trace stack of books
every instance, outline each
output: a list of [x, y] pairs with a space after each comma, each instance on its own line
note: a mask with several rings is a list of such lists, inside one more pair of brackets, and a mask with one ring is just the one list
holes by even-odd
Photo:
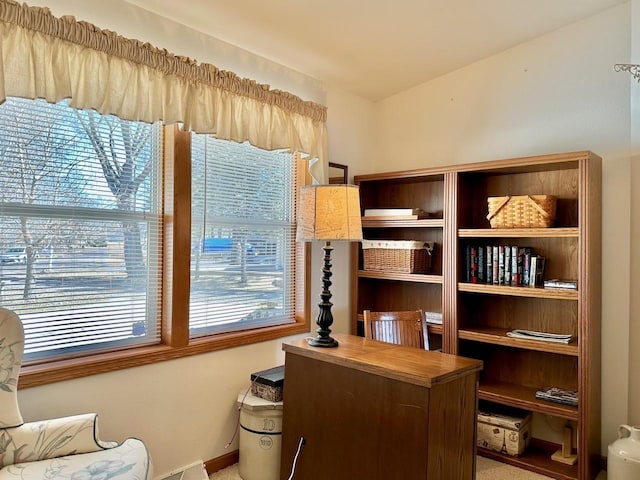
[[535, 395], [536, 398], [572, 406], [578, 406], [578, 392], [574, 391], [561, 389], [557, 387], [546, 387], [537, 391]]
[[364, 210], [364, 215], [367, 220], [416, 220], [429, 217], [429, 214], [420, 208], [370, 208]]

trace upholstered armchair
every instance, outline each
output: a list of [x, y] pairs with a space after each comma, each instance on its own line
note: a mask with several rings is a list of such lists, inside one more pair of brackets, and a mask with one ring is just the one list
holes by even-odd
[[100, 441], [98, 437], [97, 414], [89, 414], [25, 423], [20, 412], [17, 401], [17, 386], [24, 348], [24, 334], [21, 321], [14, 312], [0, 307], [0, 480], [111, 480], [151, 480], [153, 475], [149, 452], [143, 442], [134, 438], [130, 438], [121, 443]]

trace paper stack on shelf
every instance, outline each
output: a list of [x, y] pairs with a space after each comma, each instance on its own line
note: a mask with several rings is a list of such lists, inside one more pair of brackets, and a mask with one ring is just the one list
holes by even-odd
[[578, 281], [574, 280], [548, 279], [550, 280], [544, 280], [543, 284], [544, 288], [553, 288], [562, 289], [577, 290], [577, 282]]
[[564, 343], [568, 343], [572, 340], [573, 336], [570, 334], [557, 334], [526, 330], [516, 329], [511, 331], [507, 332], [507, 336], [514, 338], [545, 341], [547, 342]]
[[370, 208], [364, 210], [364, 216], [369, 220], [397, 220], [401, 219], [406, 220], [412, 220], [426, 218], [429, 216], [427, 212], [419, 208]]
[[425, 321], [428, 323], [441, 325], [443, 322], [442, 312], [437, 312], [425, 311], [424, 313]]
[[578, 405], [578, 392], [574, 391], [561, 389], [557, 387], [544, 387], [546, 388], [537, 391], [535, 395], [537, 398], [550, 401], [567, 405], [576, 406]]

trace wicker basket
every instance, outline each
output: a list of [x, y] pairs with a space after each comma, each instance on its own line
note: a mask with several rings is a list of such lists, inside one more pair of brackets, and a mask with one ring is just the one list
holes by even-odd
[[283, 400], [283, 386], [272, 386], [259, 383], [255, 382], [251, 384], [251, 393], [255, 396], [273, 402], [279, 402]]
[[548, 195], [526, 195], [522, 196], [488, 197], [488, 209], [489, 213], [486, 218], [490, 221], [491, 228], [543, 228], [550, 227], [553, 223], [555, 219], [556, 209], [556, 197]]
[[408, 241], [368, 240], [362, 240], [364, 266], [363, 270], [405, 273], [429, 273], [431, 270], [433, 251], [435, 246], [434, 242]]

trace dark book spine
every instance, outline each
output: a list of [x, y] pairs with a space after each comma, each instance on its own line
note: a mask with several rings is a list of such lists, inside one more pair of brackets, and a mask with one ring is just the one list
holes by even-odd
[[504, 285], [511, 285], [511, 268], [512, 264], [511, 259], [511, 246], [504, 246]]
[[478, 263], [477, 246], [473, 245], [471, 247], [471, 277], [470, 279], [471, 283], [478, 283]]
[[498, 247], [498, 265], [499, 269], [498, 274], [498, 285], [504, 285], [505, 281], [505, 249], [503, 244]]
[[485, 268], [486, 283], [493, 283], [493, 247], [489, 245], [490, 246], [486, 246], [486, 270]]
[[519, 275], [519, 284], [520, 286], [528, 284], [525, 281], [524, 269], [525, 255], [531, 252], [531, 247], [519, 247], [518, 252], [518, 260], [517, 267]]
[[544, 282], [544, 272], [546, 260], [546, 258], [542, 256], [537, 256], [537, 262], [535, 280], [535, 286], [543, 286]]
[[520, 275], [518, 272], [518, 246], [511, 246], [511, 285], [516, 286], [520, 285]]
[[532, 255], [530, 251], [528, 251], [524, 253], [523, 258], [523, 279], [522, 281], [523, 285], [528, 286], [530, 282], [530, 273], [531, 255]]
[[477, 275], [478, 279], [477, 280], [478, 283], [486, 283], [485, 274], [485, 259], [484, 255], [485, 251], [485, 246], [477, 246], [477, 252], [478, 264]]
[[466, 245], [465, 252], [465, 272], [464, 281], [468, 283], [472, 282], [471, 281], [471, 247], [470, 245]]

